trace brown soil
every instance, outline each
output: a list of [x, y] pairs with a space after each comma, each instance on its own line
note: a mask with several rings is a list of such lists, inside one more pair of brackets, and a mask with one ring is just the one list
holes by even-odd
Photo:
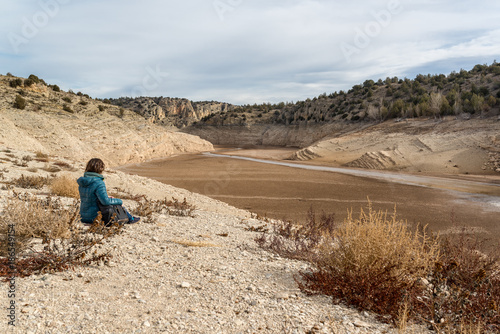
[[[498, 224], [498, 210], [487, 208], [485, 204], [473, 199], [473, 195], [432, 188], [401, 184], [368, 178], [328, 172], [306, 170], [227, 158], [217, 158], [199, 155], [183, 155], [172, 158], [135, 165], [123, 166], [121, 170], [130, 173], [137, 174], [208, 196], [228, 203], [239, 208], [246, 209], [263, 216], [281, 219], [303, 220], [311, 206], [316, 213], [335, 213], [337, 221], [342, 221], [347, 215], [347, 211], [353, 209], [355, 213], [362, 207], [366, 207], [369, 199], [376, 209], [382, 209], [392, 213], [396, 204], [398, 216], [412, 223], [428, 224], [432, 230], [446, 231], [457, 225], [468, 225], [500, 240], [500, 224]], [[222, 152], [257, 157], [285, 156], [289, 151], [263, 150], [230, 150], [226, 149]]]

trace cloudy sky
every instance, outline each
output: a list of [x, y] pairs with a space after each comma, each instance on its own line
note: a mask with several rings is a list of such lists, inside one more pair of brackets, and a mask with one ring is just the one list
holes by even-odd
[[452, 0], [361, 0], [357, 1], [333, 0], [104, 0], [0, 0], [2, 15], [0, 22], [0, 73], [26, 77], [32, 73], [65, 90], [81, 91], [94, 97], [147, 96], [185, 97], [195, 101], [216, 100], [239, 104], [301, 100], [321, 94], [347, 89], [366, 80], [396, 76], [414, 78], [416, 74], [449, 74], [452, 70], [470, 69], [476, 64], [490, 64], [495, 60], [500, 61], [500, 0], [469, 1]]

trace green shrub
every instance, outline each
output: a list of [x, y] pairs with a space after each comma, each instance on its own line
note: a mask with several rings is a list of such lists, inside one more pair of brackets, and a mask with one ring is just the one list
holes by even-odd
[[49, 86], [52, 90], [56, 92], [60, 92], [61, 91], [59, 86], [57, 85], [49, 85]]
[[72, 99], [71, 98], [66, 96], [67, 97], [63, 97], [62, 100], [69, 103], [72, 103]]
[[39, 79], [36, 75], [32, 74], [30, 74], [28, 78], [29, 79], [33, 81], [33, 82], [37, 84], [41, 82], [42, 81], [44, 80]]
[[25, 87], [29, 87], [35, 84], [35, 82], [31, 79], [25, 79], [24, 81], [24, 85]]
[[24, 110], [26, 106], [27, 102], [26, 101], [21, 95], [17, 95], [14, 102], [13, 106], [18, 109]]
[[17, 78], [12, 80], [9, 82], [10, 87], [15, 88], [19, 87], [19, 86], [23, 85], [23, 80], [21, 78]]

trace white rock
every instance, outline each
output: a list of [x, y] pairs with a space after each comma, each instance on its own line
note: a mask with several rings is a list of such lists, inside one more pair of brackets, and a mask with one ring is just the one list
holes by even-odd
[[363, 328], [367, 328], [371, 326], [371, 325], [365, 322], [360, 320], [357, 320], [353, 322], [353, 325], [356, 327]]

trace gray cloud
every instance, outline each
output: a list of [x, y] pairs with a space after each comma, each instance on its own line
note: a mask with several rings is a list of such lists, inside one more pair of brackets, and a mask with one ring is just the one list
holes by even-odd
[[80, 90], [95, 97], [114, 97], [138, 95], [186, 97], [195, 100], [220, 100], [238, 104], [298, 100], [337, 90], [346, 89], [369, 78], [376, 79], [388, 76], [411, 77], [418, 73], [448, 73], [458, 66], [468, 69], [477, 63], [491, 63], [500, 53], [500, 25], [496, 16], [500, 9], [498, 1], [454, 1], [446, 0], [406, 1], [400, 0], [351, 2], [318, 0], [269, 1], [229, 0], [193, 0], [180, 2], [153, 0], [145, 1], [117, 0], [101, 1], [41, 0], [37, 2], [2, 1], [3, 7], [8, 14], [0, 23], [0, 71], [22, 76], [35, 73], [50, 83], [55, 83], [66, 89]]

